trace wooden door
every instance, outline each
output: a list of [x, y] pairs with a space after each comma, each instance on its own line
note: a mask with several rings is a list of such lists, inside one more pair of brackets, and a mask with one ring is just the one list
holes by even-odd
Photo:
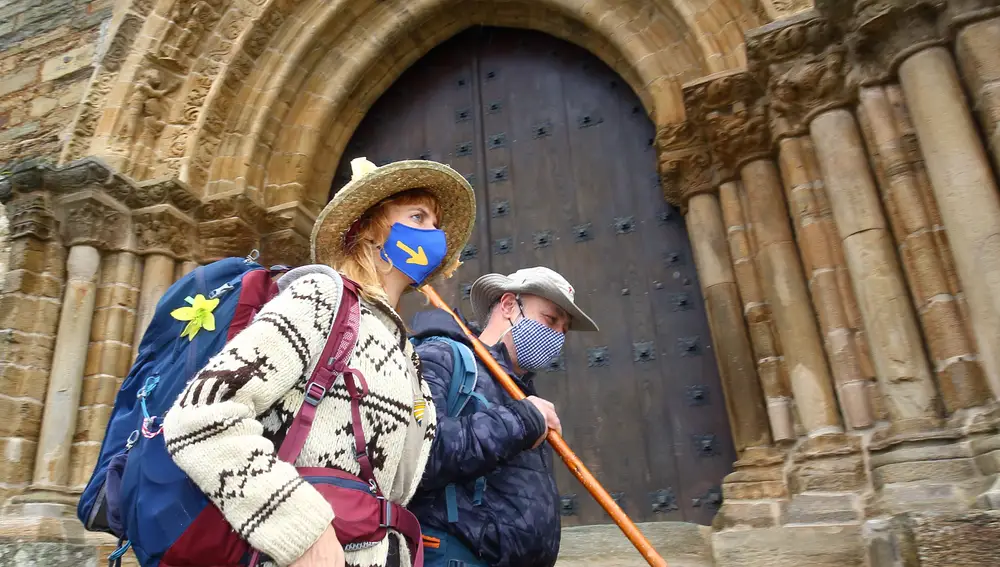
[[[664, 201], [655, 169], [654, 129], [635, 94], [613, 71], [584, 50], [539, 33], [507, 29], [475, 28], [438, 47], [406, 72], [371, 110], [348, 145], [333, 188], [340, 188], [349, 179], [349, 160], [362, 155], [379, 164], [420, 157], [448, 163], [468, 178], [476, 190], [479, 207], [475, 234], [463, 254], [464, 264], [453, 279], [438, 286], [443, 296], [471, 318], [468, 290], [473, 279], [488, 272], [510, 273], [522, 267], [545, 265], [562, 273], [577, 290], [577, 300], [602, 328], [600, 333], [570, 333], [563, 356], [535, 379], [540, 395], [556, 403], [569, 445], [636, 521], [669, 520], [709, 523], [720, 503], [719, 487], [735, 456], [697, 276], [682, 216]], [[563, 466], [558, 466], [558, 482], [563, 498], [564, 525], [606, 523], [610, 519]], [[425, 305], [415, 293], [403, 302], [404, 318]]]

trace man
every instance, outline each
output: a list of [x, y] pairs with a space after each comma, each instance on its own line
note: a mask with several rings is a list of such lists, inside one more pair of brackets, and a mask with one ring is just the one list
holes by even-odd
[[[557, 559], [560, 537], [559, 496], [555, 482], [551, 448], [543, 442], [549, 428], [561, 433], [561, 426], [553, 404], [534, 395], [533, 372], [548, 365], [560, 353], [568, 330], [597, 331], [595, 323], [574, 303], [574, 290], [561, 275], [545, 267], [523, 269], [511, 275], [489, 274], [478, 279], [471, 288], [471, 300], [476, 317], [486, 323], [479, 338], [527, 396], [526, 400], [514, 401], [467, 348], [472, 345], [449, 314], [439, 310], [419, 313], [412, 324], [423, 373], [431, 391], [438, 415], [437, 434], [420, 487], [410, 507], [420, 521], [424, 535], [427, 567], [551, 567]], [[465, 404], [454, 404], [460, 384], [452, 384], [457, 362], [475, 378], [472, 394], [465, 392]]]

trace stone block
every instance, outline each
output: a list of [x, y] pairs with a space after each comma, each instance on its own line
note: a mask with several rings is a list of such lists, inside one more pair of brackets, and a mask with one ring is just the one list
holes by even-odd
[[[130, 285], [102, 285], [97, 288], [96, 302], [95, 304], [100, 307], [116, 306], [134, 310], [138, 302], [139, 293], [139, 289]], [[141, 275], [141, 270], [136, 271]]]
[[29, 65], [16, 70], [12, 73], [5, 73], [0, 79], [0, 97], [4, 96], [23, 89], [33, 84], [38, 80], [39, 70], [39, 65]]
[[789, 482], [794, 493], [813, 491], [845, 492], [858, 490], [864, 487], [867, 481], [863, 462], [859, 454], [845, 457], [830, 457], [796, 463], [792, 468]]
[[[557, 567], [639, 567], [648, 565], [615, 525], [595, 525], [563, 528]], [[673, 567], [710, 567], [712, 563], [710, 527], [682, 522], [649, 522], [636, 525], [667, 563]]]
[[36, 97], [31, 100], [29, 111], [29, 116], [34, 117], [41, 117], [46, 115], [58, 106], [59, 102], [55, 99], [47, 97]]
[[712, 537], [715, 567], [862, 567], [865, 563], [860, 526], [795, 526], [750, 530], [715, 532]]
[[56, 300], [48, 298], [24, 297], [12, 294], [8, 294], [0, 297], [0, 329], [7, 328], [29, 333], [54, 334], [58, 321], [60, 305]]
[[92, 474], [100, 453], [100, 444], [93, 442], [86, 442], [73, 445], [70, 459], [69, 488], [82, 491]]
[[921, 481], [948, 482], [960, 482], [974, 477], [977, 473], [973, 459], [969, 458], [911, 462], [891, 464], [875, 468], [873, 472], [873, 479], [876, 487], [881, 487], [887, 484]]
[[[4, 349], [0, 349], [0, 356], [6, 362], [21, 366], [47, 370], [50, 366], [54, 337], [38, 334], [28, 334], [9, 329], [5, 330], [0, 329], [0, 345], [4, 345]], [[0, 310], [4, 305], [3, 298], [0, 298]]]
[[77, 409], [78, 414], [75, 434], [73, 438], [73, 442], [98, 442], [102, 439], [113, 407], [109, 405], [95, 405]]
[[1000, 565], [1000, 511], [974, 511], [953, 514], [923, 513], [908, 514], [906, 524], [912, 534], [920, 566], [975, 567], [983, 567], [989, 565]]
[[12, 398], [0, 397], [0, 413], [4, 418], [0, 423], [0, 437], [21, 437], [32, 440], [36, 439], [39, 433], [41, 419], [44, 407], [37, 401], [24, 398]]
[[764, 481], [762, 482], [751, 482], [727, 483], [723, 485], [723, 494], [725, 500], [745, 500], [778, 499], [788, 496], [788, 486], [782, 481]]
[[89, 349], [84, 374], [86, 376], [102, 375], [124, 377], [129, 371], [131, 346], [127, 344], [107, 341], [91, 343]]
[[18, 366], [0, 361], [0, 395], [16, 398], [29, 398], [41, 401], [45, 398], [48, 378], [48, 371], [28, 366]]
[[87, 406], [97, 404], [113, 405], [118, 390], [123, 379], [115, 376], [101, 375], [85, 376], [82, 383], [81, 406]]
[[3, 292], [8, 293], [18, 293], [58, 299], [62, 296], [62, 281], [43, 273], [32, 272], [23, 269], [7, 271], [3, 285]]
[[0, 454], [4, 458], [0, 462], [0, 483], [7, 485], [23, 485], [29, 483], [32, 478], [35, 452], [37, 443], [20, 438], [5, 438], [0, 440]]
[[951, 511], [962, 505], [967, 495], [954, 484], [910, 483], [884, 486], [879, 491], [868, 515], [897, 514], [916, 510], [935, 511]]
[[726, 501], [713, 520], [713, 529], [719, 531], [737, 527], [762, 528], [772, 527], [780, 524], [780, 504], [776, 502], [752, 502]]
[[45, 60], [42, 64], [42, 81], [52, 81], [80, 70], [91, 65], [94, 60], [94, 44], [87, 44], [50, 58]]
[[830, 495], [824, 494], [800, 494], [793, 497], [787, 506], [784, 521], [790, 524], [831, 523], [848, 523], [860, 521], [860, 511], [857, 502], [858, 497], [853, 494]]

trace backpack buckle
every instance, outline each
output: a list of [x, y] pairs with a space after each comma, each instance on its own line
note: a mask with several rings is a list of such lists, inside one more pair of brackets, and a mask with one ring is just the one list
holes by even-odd
[[379, 528], [390, 528], [392, 521], [392, 502], [388, 500], [383, 496], [377, 496], [380, 508], [380, 519]]
[[327, 393], [327, 389], [321, 385], [315, 382], [310, 382], [306, 388], [305, 397], [304, 401], [314, 407], [320, 403]]

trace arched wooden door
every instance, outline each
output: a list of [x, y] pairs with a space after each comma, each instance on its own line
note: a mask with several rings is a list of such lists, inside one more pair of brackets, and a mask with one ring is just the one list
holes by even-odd
[[[536, 32], [476, 27], [439, 46], [406, 72], [370, 110], [345, 152], [333, 188], [340, 188], [349, 177], [349, 159], [363, 155], [377, 163], [420, 157], [448, 163], [474, 184], [479, 205], [475, 235], [464, 253], [464, 264], [455, 277], [438, 287], [444, 296], [472, 317], [466, 290], [475, 277], [488, 272], [510, 273], [521, 267], [544, 265], [561, 272], [577, 290], [578, 301], [600, 325], [601, 333], [571, 333], [561, 361], [535, 379], [541, 395], [556, 403], [569, 444], [636, 521], [681, 520], [708, 524], [718, 507], [718, 489], [735, 456], [700, 289], [682, 216], [664, 201], [655, 170], [654, 129], [635, 95], [614, 72], [585, 50]], [[604, 523], [611, 520], [559, 462], [557, 468], [565, 525]], [[405, 318], [424, 306], [415, 295], [403, 307]]]

